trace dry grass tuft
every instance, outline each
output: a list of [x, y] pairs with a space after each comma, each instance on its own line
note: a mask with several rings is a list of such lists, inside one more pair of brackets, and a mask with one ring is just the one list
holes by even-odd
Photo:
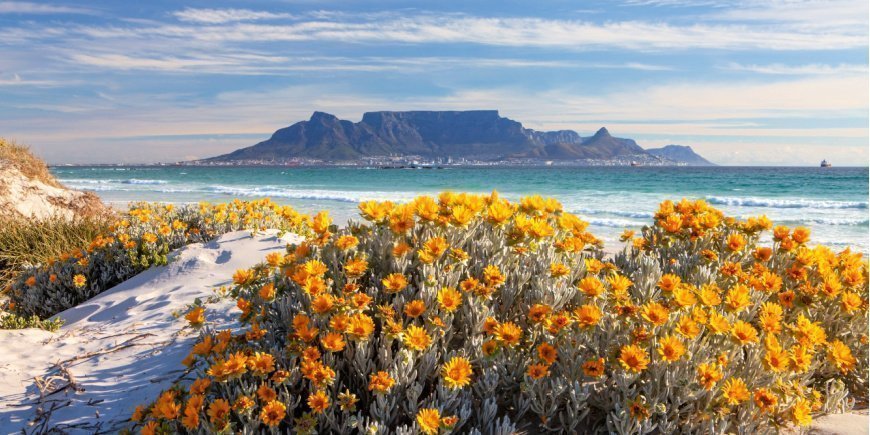
[[99, 235], [107, 232], [112, 222], [112, 217], [101, 215], [69, 219], [58, 217], [37, 221], [9, 218], [0, 220], [0, 288], [5, 288], [17, 274], [28, 267], [46, 263], [51, 259], [74, 250], [84, 248]]
[[41, 159], [30, 152], [29, 147], [17, 144], [13, 141], [2, 138], [0, 138], [0, 165], [10, 164], [21, 172], [27, 177], [55, 187], [63, 187], [54, 177], [50, 172], [45, 162]]

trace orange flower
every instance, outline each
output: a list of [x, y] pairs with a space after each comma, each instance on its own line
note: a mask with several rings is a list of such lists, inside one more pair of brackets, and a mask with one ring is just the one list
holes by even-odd
[[207, 413], [212, 424], [218, 428], [223, 428], [228, 422], [228, 418], [230, 410], [230, 405], [225, 399], [216, 399], [209, 407]]
[[598, 358], [596, 359], [591, 359], [583, 363], [582, 368], [585, 375], [591, 377], [601, 377], [604, 373], [604, 358]]
[[548, 343], [541, 343], [537, 348], [539, 358], [548, 364], [554, 363], [557, 358], [557, 349]]
[[315, 414], [320, 414], [329, 407], [330, 402], [329, 398], [325, 392], [319, 389], [318, 391], [310, 395], [307, 400], [308, 405]]
[[266, 425], [271, 427], [279, 425], [286, 415], [286, 406], [278, 401], [274, 400], [267, 403], [262, 409], [260, 415], [260, 420]]
[[370, 382], [368, 387], [369, 391], [374, 391], [375, 393], [382, 394], [387, 392], [395, 385], [395, 381], [387, 372], [383, 371], [379, 371], [375, 374], [370, 375]]
[[537, 380], [541, 378], [549, 375], [549, 366], [542, 364], [530, 364], [527, 369], [527, 375], [534, 380]]

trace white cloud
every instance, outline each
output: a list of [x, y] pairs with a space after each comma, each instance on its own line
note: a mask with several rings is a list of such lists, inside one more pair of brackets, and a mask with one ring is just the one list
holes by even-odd
[[867, 46], [866, 32], [829, 29], [816, 32], [782, 26], [753, 26], [742, 24], [709, 24], [675, 25], [662, 22], [626, 21], [599, 23], [582, 21], [533, 18], [495, 18], [454, 15], [424, 15], [399, 18], [378, 18], [368, 21], [330, 20], [304, 20], [286, 24], [243, 23], [237, 22], [218, 26], [199, 23], [192, 25], [163, 25], [131, 27], [78, 27], [70, 31], [90, 37], [105, 39], [129, 38], [133, 39], [164, 38], [212, 43], [229, 42], [272, 42], [335, 41], [349, 43], [399, 43], [403, 44], [468, 43], [495, 46], [551, 47], [574, 51], [613, 48], [643, 51], [703, 49], [748, 50], [836, 50]]
[[780, 64], [782, 63], [763, 65], [730, 63], [721, 68], [726, 70], [751, 72], [763, 74], [780, 75], [838, 75], [845, 74], [864, 73], [868, 72], [868, 66], [855, 64], [839, 64], [835, 65], [819, 64], [791, 65]]
[[0, 3], [0, 14], [93, 14], [96, 12], [88, 9], [64, 6], [53, 5], [41, 3], [12, 1], [4, 1]]
[[183, 10], [174, 12], [173, 15], [181, 21], [211, 24], [219, 24], [231, 22], [293, 18], [293, 14], [283, 13], [278, 13], [263, 11], [256, 11], [245, 9], [203, 9], [187, 8]]

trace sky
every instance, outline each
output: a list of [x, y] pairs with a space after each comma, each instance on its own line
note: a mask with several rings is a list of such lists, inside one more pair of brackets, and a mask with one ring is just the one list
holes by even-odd
[[614, 136], [632, 138], [645, 148], [674, 144], [688, 145], [712, 161], [726, 165], [815, 165], [824, 158], [839, 166], [868, 165], [868, 2], [864, 0], [690, 0], [516, 1], [512, 0], [372, 1], [346, 0], [225, 1], [0, 1], [0, 135], [27, 145], [51, 163], [139, 163], [172, 162], [218, 155], [267, 139], [275, 130], [306, 119], [317, 109], [357, 122], [366, 111], [493, 109], [536, 130], [572, 129], [587, 137], [604, 125]]

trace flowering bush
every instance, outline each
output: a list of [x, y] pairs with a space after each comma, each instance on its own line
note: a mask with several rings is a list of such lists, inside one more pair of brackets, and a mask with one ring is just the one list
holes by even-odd
[[848, 407], [848, 389], [867, 392], [867, 361], [853, 355], [867, 355], [867, 271], [859, 255], [807, 247], [808, 230], [775, 228], [773, 246], [759, 246], [760, 233], [772, 226], [765, 217], [736, 222], [702, 202], [663, 203], [654, 223], [637, 238], [626, 232], [627, 249], [611, 262], [602, 261], [599, 241], [586, 231], [586, 223], [563, 211], [557, 201], [531, 196], [514, 205], [498, 197], [443, 193], [437, 199], [421, 197], [408, 204], [365, 202], [359, 205], [365, 224], [352, 223], [333, 234], [326, 213], [313, 217], [311, 239], [232, 277], [243, 330], [213, 330], [204, 307], [196, 306], [186, 317], [203, 335], [185, 361], [196, 377], [163, 392], [154, 403], [137, 407], [133, 419], [142, 432], [258, 432], [265, 429], [311, 433], [470, 433], [503, 434], [525, 431], [648, 433], [695, 432], [770, 432], [787, 424], [809, 424], [812, 413]]
[[298, 232], [303, 231], [307, 217], [297, 213], [290, 207], [278, 205], [268, 200], [245, 202], [237, 200], [224, 204], [203, 204], [181, 206], [135, 203], [125, 215], [110, 227], [110, 233], [96, 238], [86, 248], [67, 253], [24, 271], [5, 291], [10, 299], [7, 308], [18, 315], [46, 318], [80, 303], [152, 266], [165, 264], [170, 251], [186, 244], [207, 241], [221, 234], [236, 230], [274, 228]]

